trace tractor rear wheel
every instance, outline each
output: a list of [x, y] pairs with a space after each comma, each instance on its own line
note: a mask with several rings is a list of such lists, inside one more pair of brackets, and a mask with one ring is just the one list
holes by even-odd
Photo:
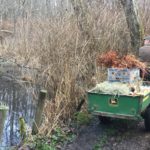
[[145, 112], [144, 118], [145, 116], [144, 121], [146, 131], [150, 132], [150, 107], [148, 107]]
[[99, 116], [100, 123], [105, 124], [109, 124], [110, 122], [110, 118], [109, 117]]

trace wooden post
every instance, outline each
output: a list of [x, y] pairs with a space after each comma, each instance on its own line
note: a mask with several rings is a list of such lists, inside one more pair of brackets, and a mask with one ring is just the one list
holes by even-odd
[[2, 138], [3, 133], [4, 125], [6, 118], [7, 111], [10, 109], [8, 108], [10, 107], [6, 106], [7, 105], [2, 103], [4, 102], [0, 102], [0, 143]]
[[34, 135], [38, 133], [38, 128], [40, 127], [42, 118], [42, 115], [44, 107], [46, 97], [47, 93], [47, 91], [45, 90], [41, 90], [39, 96], [39, 98], [36, 111], [35, 116], [35, 117], [32, 128], [32, 134]]
[[0, 110], [0, 141], [1, 141], [4, 127], [4, 125], [6, 117], [7, 110], [3, 109], [5, 110], [1, 109]]

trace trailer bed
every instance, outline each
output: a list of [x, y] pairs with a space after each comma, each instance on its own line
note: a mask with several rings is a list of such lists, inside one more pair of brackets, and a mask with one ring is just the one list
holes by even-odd
[[132, 95], [114, 95], [108, 94], [96, 93], [91, 90], [89, 91], [88, 92], [88, 109], [94, 114], [101, 116], [111, 117], [113, 118], [132, 119], [134, 120], [143, 118], [141, 116], [141, 115], [143, 111], [147, 108], [150, 103], [150, 92], [144, 93], [146, 94]]

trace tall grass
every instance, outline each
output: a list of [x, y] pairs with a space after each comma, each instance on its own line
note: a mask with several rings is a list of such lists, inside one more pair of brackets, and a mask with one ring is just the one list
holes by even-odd
[[[37, 83], [48, 90], [49, 96], [45, 108], [45, 121], [40, 131], [44, 133], [47, 131], [49, 135], [54, 127], [63, 122], [67, 122], [70, 117], [71, 119], [81, 99], [86, 98], [86, 91], [97, 83], [105, 79], [104, 71], [96, 67], [96, 58], [97, 54], [105, 51], [111, 49], [119, 50], [122, 54], [130, 52], [130, 36], [123, 11], [119, 5], [111, 7], [106, 4], [97, 6], [96, 4], [91, 4], [94, 6], [89, 6], [89, 10], [87, 14], [88, 25], [90, 30], [88, 31], [91, 36], [88, 39], [83, 37], [82, 32], [78, 26], [77, 18], [73, 12], [66, 12], [60, 19], [60, 16], [46, 18], [44, 17], [34, 18], [30, 15], [26, 18], [18, 18], [16, 25], [16, 32], [13, 38], [9, 39], [6, 39], [6, 43], [1, 48], [1, 55], [10, 58], [14, 58], [19, 63], [27, 65], [32, 68], [38, 68], [37, 76], [34, 76], [29, 72], [23, 76], [29, 76]], [[144, 34], [150, 34], [150, 29], [148, 25], [150, 20], [149, 17], [149, 12], [143, 7], [147, 4], [141, 6], [140, 12], [146, 33]]]

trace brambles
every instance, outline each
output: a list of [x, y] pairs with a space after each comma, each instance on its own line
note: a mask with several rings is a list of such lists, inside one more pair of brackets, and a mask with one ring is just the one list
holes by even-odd
[[59, 149], [65, 144], [72, 141], [77, 136], [73, 133], [72, 129], [68, 128], [69, 127], [59, 128], [60, 127], [56, 128], [57, 129], [53, 130], [53, 132], [51, 136], [45, 137], [39, 136], [35, 137], [33, 144], [34, 143], [33, 145], [32, 143], [32, 148], [38, 150], [55, 150]]

